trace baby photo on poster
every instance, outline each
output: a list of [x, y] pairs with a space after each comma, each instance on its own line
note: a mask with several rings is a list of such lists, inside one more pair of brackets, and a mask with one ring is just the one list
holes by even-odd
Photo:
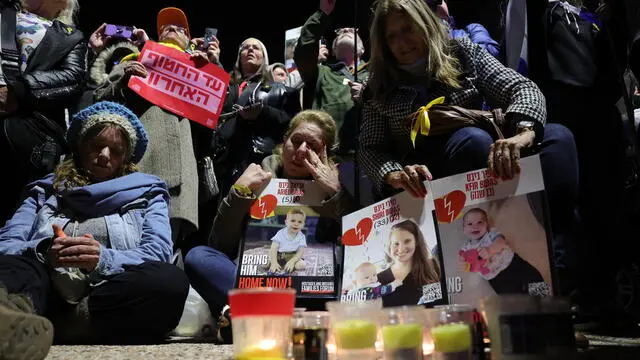
[[553, 296], [553, 276], [551, 268], [551, 258], [545, 194], [538, 157], [522, 159], [522, 170], [519, 176], [510, 180], [496, 180], [484, 169], [434, 181], [435, 203], [441, 242], [439, 246], [430, 250], [436, 256], [442, 256], [447, 285], [447, 295], [450, 303], [478, 304], [479, 300], [487, 296], [511, 294], [526, 294], [540, 296]]
[[321, 217], [313, 206], [308, 205], [314, 201], [304, 201], [304, 192], [312, 191], [314, 183], [306, 182], [276, 182], [276, 186], [270, 186], [253, 205], [251, 209], [252, 216], [246, 227], [244, 239], [242, 243], [236, 283], [238, 288], [264, 287], [293, 288], [297, 290], [299, 296], [336, 296], [335, 274], [335, 246], [339, 229], [330, 230], [338, 226], [336, 220]]
[[430, 249], [437, 247], [438, 240], [433, 213], [433, 201], [431, 197], [424, 199], [413, 198], [407, 193], [402, 193], [343, 217], [344, 271], [341, 292], [341, 301], [350, 302], [361, 302], [381, 298], [384, 306], [392, 306], [426, 304], [436, 305], [443, 300], [444, 279], [441, 275], [441, 265]]

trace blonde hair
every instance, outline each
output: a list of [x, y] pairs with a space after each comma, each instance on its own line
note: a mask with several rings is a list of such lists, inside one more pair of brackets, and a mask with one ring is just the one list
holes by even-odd
[[137, 166], [131, 160], [131, 155], [132, 151], [129, 148], [129, 137], [126, 131], [118, 125], [111, 123], [101, 123], [92, 127], [83, 138], [79, 144], [75, 144], [74, 151], [69, 158], [66, 159], [57, 166], [54, 172], [54, 179], [53, 184], [54, 190], [58, 195], [61, 191], [70, 190], [76, 187], [81, 187], [89, 185], [95, 182], [90, 178], [88, 173], [83, 168], [80, 162], [79, 154], [82, 143], [88, 141], [100, 133], [103, 129], [112, 127], [118, 129], [121, 135], [125, 140], [126, 152], [128, 155], [127, 162], [124, 163], [116, 177], [124, 176], [138, 171]]
[[427, 48], [427, 62], [424, 75], [429, 75], [446, 85], [455, 88], [461, 88], [458, 78], [461, 74], [459, 61], [451, 54], [449, 34], [439, 19], [423, 0], [379, 0], [376, 6], [371, 28], [371, 35], [372, 51], [370, 65], [372, 75], [368, 83], [373, 98], [378, 101], [383, 101], [389, 93], [399, 85], [399, 73], [397, 63], [387, 44], [386, 35], [386, 18], [393, 13], [401, 13], [409, 17], [417, 31], [422, 33], [424, 42]]
[[[294, 116], [290, 122], [287, 130], [284, 135], [284, 142], [286, 142], [293, 132], [301, 125], [305, 123], [312, 123], [316, 125], [321, 129], [324, 142], [327, 148], [328, 159], [332, 164], [331, 155], [334, 153], [338, 146], [336, 139], [337, 139], [337, 126], [335, 121], [329, 113], [321, 110], [303, 110]], [[279, 144], [274, 151], [274, 154], [281, 155], [283, 144]]]
[[[55, 20], [58, 20], [63, 23], [67, 25], [76, 26], [74, 19], [79, 11], [80, 7], [79, 0], [67, 0], [67, 4], [56, 16]], [[25, 7], [24, 0], [22, 0], [20, 5], [24, 8]], [[48, 20], [54, 20], [53, 18]], [[44, 1], [49, 1], [47, 0], [41, 0]]]
[[[79, 0], [68, 0], [65, 8], [61, 10], [56, 19], [65, 24], [75, 26], [75, 22], [74, 19], [79, 11], [80, 7]], [[42, 0], [45, 1], [47, 0]]]
[[287, 212], [286, 217], [288, 217], [291, 215], [302, 215], [306, 220], [306, 214], [302, 209], [294, 208]]
[[354, 269], [354, 272], [358, 273], [359, 272], [364, 271], [368, 269], [373, 268], [375, 272], [377, 270], [376, 266], [373, 263], [369, 262], [363, 262]]

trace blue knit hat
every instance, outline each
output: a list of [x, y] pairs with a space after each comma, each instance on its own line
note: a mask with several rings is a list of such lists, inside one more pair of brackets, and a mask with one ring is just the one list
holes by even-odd
[[133, 149], [131, 161], [136, 164], [141, 160], [146, 150], [148, 142], [148, 138], [143, 126], [138, 117], [130, 110], [124, 106], [113, 102], [103, 101], [94, 104], [73, 115], [69, 128], [66, 135], [68, 144], [74, 149], [82, 140], [89, 129], [96, 125], [103, 123], [112, 123], [120, 126], [127, 132], [130, 142], [130, 149]]

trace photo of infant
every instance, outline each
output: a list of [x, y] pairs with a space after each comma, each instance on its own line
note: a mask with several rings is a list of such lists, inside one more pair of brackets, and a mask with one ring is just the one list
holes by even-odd
[[372, 299], [381, 298], [384, 306], [416, 305], [425, 295], [425, 285], [429, 290], [434, 283], [440, 295], [426, 294], [430, 302], [440, 299], [442, 292], [440, 286], [441, 276], [440, 265], [436, 258], [429, 253], [428, 247], [436, 244], [435, 236], [426, 238], [423, 231], [418, 223], [411, 219], [404, 219], [371, 235], [366, 244], [361, 246], [361, 257], [351, 256], [353, 266], [345, 261], [345, 282], [342, 288], [342, 297], [343, 301], [359, 302]]
[[303, 256], [305, 247], [307, 246], [305, 234], [301, 231], [305, 224], [306, 218], [305, 212], [301, 209], [293, 208], [287, 212], [285, 220], [285, 227], [281, 229], [273, 236], [269, 254], [269, 262], [263, 266], [271, 273], [290, 273], [296, 270], [304, 270], [306, 266]]
[[480, 299], [497, 295], [514, 294], [526, 294], [534, 296], [552, 296], [554, 281], [551, 270], [551, 255], [546, 226], [546, 216], [545, 195], [543, 191], [538, 191], [506, 198], [487, 201], [469, 205], [461, 209], [459, 215], [453, 222], [439, 223], [441, 239], [438, 247], [431, 249], [435, 257], [442, 257], [447, 278], [447, 294], [449, 303], [463, 303], [476, 304]]
[[498, 230], [490, 228], [489, 218], [486, 211], [480, 208], [472, 208], [465, 213], [462, 219], [463, 232], [466, 238], [458, 253], [459, 259], [466, 271], [476, 273], [488, 282], [497, 294], [529, 293], [529, 284], [540, 283], [544, 281], [540, 272], [517, 254], [513, 250], [507, 243], [505, 237]]
[[326, 238], [328, 230], [332, 230], [326, 226], [334, 226], [332, 222], [324, 221], [312, 207], [304, 206], [283, 206], [275, 208], [275, 216], [260, 220], [252, 220], [248, 224], [243, 245], [243, 258], [240, 265], [239, 274], [247, 276], [334, 276], [334, 249], [335, 239]]
[[348, 297], [356, 297], [359, 292], [363, 292], [367, 295], [363, 296], [366, 300], [370, 300], [382, 297], [394, 291], [398, 286], [402, 285], [402, 280], [395, 280], [389, 284], [383, 285], [378, 281], [377, 274], [378, 272], [376, 266], [370, 262], [365, 262], [356, 267], [355, 272], [354, 288], [348, 291]]

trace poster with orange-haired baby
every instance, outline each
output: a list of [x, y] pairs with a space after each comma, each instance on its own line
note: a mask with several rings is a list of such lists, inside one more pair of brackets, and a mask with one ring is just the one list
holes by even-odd
[[485, 168], [432, 181], [431, 186], [434, 198], [440, 243], [439, 247], [430, 249], [434, 255], [441, 256], [446, 276], [448, 301], [451, 303], [477, 305], [479, 300], [487, 296], [518, 293], [543, 296], [553, 295], [553, 287], [546, 202], [542, 174], [538, 155], [521, 159], [521, 173], [511, 180], [494, 179]]

